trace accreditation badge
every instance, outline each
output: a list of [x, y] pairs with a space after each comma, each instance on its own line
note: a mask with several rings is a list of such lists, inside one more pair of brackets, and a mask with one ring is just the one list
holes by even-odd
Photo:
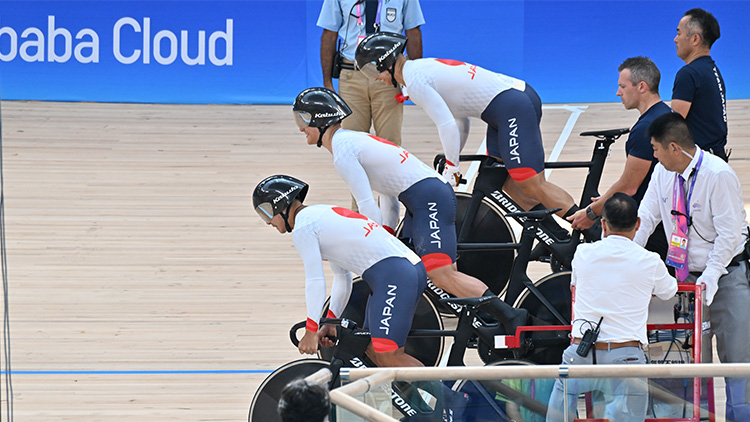
[[671, 237], [666, 261], [667, 265], [680, 269], [684, 268], [687, 261], [687, 253], [688, 237], [678, 228], [676, 228], [671, 235]]

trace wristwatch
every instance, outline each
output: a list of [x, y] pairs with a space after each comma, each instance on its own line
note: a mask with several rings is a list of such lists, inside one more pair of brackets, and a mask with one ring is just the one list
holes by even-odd
[[598, 217], [595, 212], [591, 209], [591, 205], [586, 208], [586, 214], [589, 219], [592, 220], [592, 221], [597, 219]]

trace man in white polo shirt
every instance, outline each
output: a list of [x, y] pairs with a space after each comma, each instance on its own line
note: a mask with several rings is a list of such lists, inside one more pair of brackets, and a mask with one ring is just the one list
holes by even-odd
[[[625, 193], [616, 193], [604, 203], [602, 219], [603, 240], [594, 243], [579, 245], [573, 258], [571, 285], [575, 288], [574, 317], [572, 332], [573, 342], [563, 353], [563, 365], [592, 364], [646, 364], [643, 348], [647, 343], [646, 325], [650, 300], [653, 295], [665, 300], [674, 296], [677, 290], [676, 280], [670, 276], [658, 254], [648, 251], [632, 241], [640, 224], [635, 201]], [[569, 379], [565, 397], [562, 380], [558, 379], [550, 398], [547, 421], [564, 421], [563, 411], [567, 408], [569, 421], [574, 419], [578, 394], [588, 391], [602, 391], [607, 401], [605, 417], [618, 422], [644, 421], [646, 412], [647, 398], [647, 384], [641, 379]], [[588, 330], [598, 331], [598, 336], [587, 354], [579, 353], [579, 346]]]

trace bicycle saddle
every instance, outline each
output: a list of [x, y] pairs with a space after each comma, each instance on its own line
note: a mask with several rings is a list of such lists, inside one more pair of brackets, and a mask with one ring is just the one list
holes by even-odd
[[630, 132], [630, 128], [622, 128], [620, 129], [615, 129], [595, 131], [589, 131], [580, 133], [580, 136], [592, 136], [603, 139], [609, 138], [616, 139], [620, 137], [621, 135], [626, 134]]
[[546, 217], [559, 211], [563, 209], [560, 208], [556, 208], [552, 209], [548, 209], [528, 211], [508, 213], [506, 216], [513, 217], [524, 217], [530, 220], [536, 221], [540, 221]]

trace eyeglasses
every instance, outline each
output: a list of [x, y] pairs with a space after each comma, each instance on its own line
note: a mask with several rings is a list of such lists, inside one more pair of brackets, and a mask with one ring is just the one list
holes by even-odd
[[381, 72], [377, 69], [377, 65], [373, 62], [369, 62], [362, 67], [357, 66], [358, 70], [362, 72], [365, 76], [371, 80], [376, 80]]
[[311, 113], [303, 111], [293, 110], [294, 114], [295, 122], [299, 129], [304, 129], [310, 125], [312, 117]]
[[274, 216], [272, 203], [265, 202], [258, 205], [255, 209], [258, 214], [265, 223], [270, 223]]

